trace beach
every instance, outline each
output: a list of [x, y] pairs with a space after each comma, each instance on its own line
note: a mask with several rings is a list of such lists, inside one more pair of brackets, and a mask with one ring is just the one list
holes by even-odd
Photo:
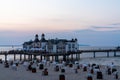
[[[55, 72], [54, 70], [54, 66], [56, 66], [51, 63], [50, 65], [46, 64], [48, 65], [44, 65], [46, 66], [44, 67], [48, 69], [48, 75], [46, 76], [42, 75], [42, 71], [44, 70], [40, 70], [38, 69], [40, 68], [36, 67], [37, 68], [37, 72], [35, 73], [30, 72], [32, 71], [27, 71], [23, 65], [24, 64], [19, 64], [19, 67], [18, 65], [17, 70], [13, 70], [11, 66], [9, 68], [5, 68], [4, 65], [5, 64], [0, 64], [0, 79], [3, 80], [59, 80], [59, 76], [62, 74], [66, 75], [65, 76], [65, 80], [87, 80], [87, 77], [89, 73], [89, 70], [84, 72], [83, 69], [83, 68], [78, 69], [78, 73], [75, 73], [75, 63], [73, 67], [69, 67], [69, 66], [64, 67], [65, 69], [65, 73], [61, 73], [61, 71]], [[102, 73], [103, 73], [103, 80], [115, 80], [114, 78], [114, 74], [109, 75], [107, 74], [106, 73], [106, 67], [107, 65], [112, 63], [112, 61], [117, 69], [118, 71], [118, 76], [120, 76], [120, 72], [119, 74], [120, 69], [120, 65], [115, 65], [118, 63], [120, 62], [118, 62], [114, 63], [114, 61], [118, 60], [119, 61], [120, 61], [119, 58], [95, 58], [97, 59], [91, 58], [85, 58], [87, 59], [82, 59], [82, 60], [78, 62], [81, 64], [86, 64], [90, 63], [90, 64], [94, 63], [96, 64], [100, 64]], [[93, 80], [98, 80], [100, 79], [96, 79], [96, 74], [92, 74]], [[116, 80], [120, 80], [120, 79], [118, 79]]]

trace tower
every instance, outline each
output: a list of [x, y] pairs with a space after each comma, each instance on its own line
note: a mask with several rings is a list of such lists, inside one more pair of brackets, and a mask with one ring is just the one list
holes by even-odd
[[44, 33], [42, 33], [41, 38], [41, 39], [45, 39], [45, 37]]
[[35, 37], [35, 39], [38, 39], [38, 34], [36, 34]]
[[43, 42], [47, 41], [45, 39], [45, 36], [43, 32], [41, 36], [41, 41]]
[[35, 35], [35, 40], [33, 41], [38, 42], [39, 42], [38, 34]]

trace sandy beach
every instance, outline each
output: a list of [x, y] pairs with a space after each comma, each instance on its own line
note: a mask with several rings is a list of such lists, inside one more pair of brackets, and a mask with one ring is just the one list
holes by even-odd
[[[50, 64], [51, 65], [47, 65], [44, 67], [48, 69], [48, 76], [46, 76], [42, 75], [42, 71], [44, 70], [39, 70], [38, 66], [37, 68], [37, 72], [35, 73], [30, 72], [32, 71], [26, 71], [25, 66], [24, 68], [23, 64], [20, 64], [17, 68], [17, 70], [13, 70], [11, 66], [9, 68], [5, 68], [4, 65], [5, 64], [0, 64], [0, 80], [59, 80], [59, 76], [60, 74], [64, 74], [65, 76], [65, 80], [87, 80], [87, 77], [89, 73], [89, 70], [88, 70], [84, 72], [83, 69], [83, 68], [78, 69], [78, 73], [75, 73], [75, 69], [74, 71], [75, 65], [71, 68], [68, 66], [63, 68], [65, 68], [65, 73], [61, 73], [61, 71], [55, 72], [54, 70], [54, 66], [56, 65]], [[106, 66], [101, 64], [100, 67], [101, 70], [103, 74], [103, 79], [101, 80], [115, 80], [114, 78], [114, 74], [108, 75], [106, 72]], [[94, 62], [98, 62], [94, 60], [99, 60], [98, 63], [103, 60], [107, 62], [107, 60], [105, 60], [109, 58], [98, 58], [100, 59], [83, 59], [79, 62], [83, 64], [85, 63], [89, 63], [90, 61], [94, 63]], [[120, 69], [119, 65], [115, 65], [115, 69], [116, 68], [118, 72], [118, 76], [120, 76], [120, 72], [119, 74]], [[100, 80], [96, 78], [96, 74], [92, 74], [93, 80]], [[112, 63], [110, 62], [110, 60], [108, 64]], [[113, 58], [111, 59], [115, 59], [117, 58]], [[120, 80], [120, 78], [118, 79], [116, 80]]]

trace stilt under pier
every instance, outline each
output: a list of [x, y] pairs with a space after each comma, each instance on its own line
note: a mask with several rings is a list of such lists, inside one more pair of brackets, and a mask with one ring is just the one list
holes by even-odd
[[5, 54], [5, 61], [7, 61], [7, 54]]
[[24, 60], [26, 60], [26, 55], [24, 53]]
[[73, 62], [73, 54], [71, 54], [71, 59]]
[[109, 57], [109, 50], [107, 53], [107, 57]]
[[66, 55], [63, 55], [63, 61], [66, 61]]
[[20, 62], [22, 59], [22, 54], [20, 54]]
[[59, 58], [58, 60], [58, 55], [55, 56], [55, 61], [58, 62]]
[[54, 61], [54, 56], [52, 56], [52, 61]]
[[14, 62], [16, 59], [16, 54], [14, 54]]
[[40, 60], [42, 61], [42, 57], [43, 58], [41, 54], [40, 56]]
[[116, 57], [116, 51], [114, 51], [114, 57]]
[[95, 58], [96, 57], [95, 53], [97, 52], [93, 52], [93, 57]]

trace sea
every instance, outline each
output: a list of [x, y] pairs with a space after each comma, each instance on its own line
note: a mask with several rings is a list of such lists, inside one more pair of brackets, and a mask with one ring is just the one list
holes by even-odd
[[[15, 50], [21, 50], [22, 48], [22, 46], [20, 45], [13, 45], [15, 46], [11, 45], [0, 45], [0, 52], [4, 51]], [[14, 59], [13, 55], [8, 55], [7, 58], [9, 60], [13, 60]], [[0, 59], [4, 60], [5, 58], [5, 56], [4, 55], [0, 55]], [[18, 55], [15, 57], [19, 59], [19, 56]]]
[[[80, 46], [79, 49], [82, 50], [86, 50], [99, 49], [113, 49], [117, 47], [113, 46], [109, 47], [111, 46]], [[0, 46], [0, 51], [4, 51], [15, 50], [21, 50], [22, 48], [22, 46], [20, 45], [16, 46], [10, 45], [6, 45], [8, 46]], [[83, 58], [93, 58], [93, 53], [82, 53], [84, 54], [80, 54], [80, 58], [82, 59]], [[107, 53], [102, 52], [98, 52], [97, 54], [96, 52], [96, 57], [101, 58], [107, 57]], [[12, 59], [13, 61], [14, 57], [13, 55], [9, 55], [8, 54], [7, 59], [10, 60]], [[0, 59], [4, 60], [5, 58], [5, 56], [4, 55], [0, 55]], [[109, 54], [110, 57], [113, 57], [114, 55], [113, 51], [112, 53], [111, 51]], [[120, 52], [118, 52], [115, 54], [120, 56]], [[18, 55], [15, 57], [19, 59], [19, 55]], [[73, 56], [76, 57], [76, 55]]]

